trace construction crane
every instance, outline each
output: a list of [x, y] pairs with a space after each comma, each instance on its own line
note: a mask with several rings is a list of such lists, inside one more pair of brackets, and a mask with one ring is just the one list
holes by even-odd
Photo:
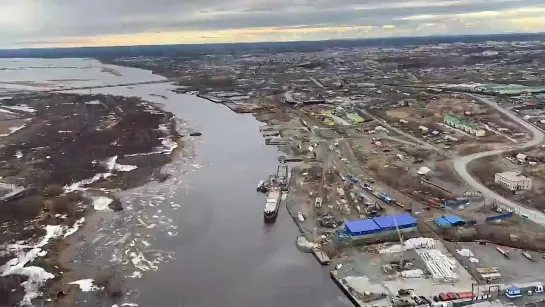
[[396, 228], [397, 234], [400, 241], [401, 249], [400, 263], [399, 266], [400, 269], [404, 268], [404, 250], [403, 237], [401, 232], [399, 229], [395, 216], [393, 216], [394, 224]]

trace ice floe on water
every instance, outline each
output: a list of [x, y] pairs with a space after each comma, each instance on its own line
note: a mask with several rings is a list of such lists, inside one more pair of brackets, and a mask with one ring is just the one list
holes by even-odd
[[142, 277], [142, 273], [139, 271], [134, 271], [132, 275], [128, 276], [128, 278], [140, 278]]
[[101, 289], [101, 288], [93, 284], [94, 280], [92, 279], [82, 279], [73, 282], [67, 283], [70, 285], [78, 285], [82, 292], [87, 292], [99, 290]]
[[95, 210], [98, 211], [112, 211], [109, 207], [109, 206], [113, 201], [113, 199], [103, 196], [95, 196], [91, 197], [92, 201], [92, 205]]
[[83, 224], [85, 220], [85, 219], [83, 216], [81, 219], [77, 220], [71, 228], [67, 230], [65, 234], [64, 233], [64, 238], [65, 238], [77, 232], [77, 231]]

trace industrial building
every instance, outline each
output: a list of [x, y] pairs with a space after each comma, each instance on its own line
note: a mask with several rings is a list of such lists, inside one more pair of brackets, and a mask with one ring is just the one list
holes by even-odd
[[532, 189], [532, 179], [521, 175], [519, 173], [512, 171], [509, 171], [501, 173], [495, 173], [495, 182], [501, 184], [505, 186], [512, 191], [527, 190]]
[[482, 137], [486, 134], [484, 130], [480, 128], [469, 120], [469, 119], [452, 115], [448, 115], [444, 117], [444, 124], [445, 124], [454, 128], [459, 129], [466, 132], [476, 136], [478, 137]]
[[345, 231], [353, 240], [375, 238], [388, 235], [393, 233], [397, 233], [398, 229], [401, 232], [411, 232], [416, 230], [417, 222], [414, 217], [407, 213], [390, 215], [377, 217], [370, 219], [366, 219], [350, 221], [345, 222], [344, 227]]
[[466, 224], [466, 223], [463, 219], [458, 216], [454, 215], [443, 215], [445, 216], [438, 217], [434, 220], [435, 224], [441, 228], [448, 228], [462, 226]]

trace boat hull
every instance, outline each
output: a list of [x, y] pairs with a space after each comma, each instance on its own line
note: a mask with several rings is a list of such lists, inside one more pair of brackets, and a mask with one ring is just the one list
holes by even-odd
[[270, 213], [264, 213], [264, 222], [267, 223], [273, 223], [275, 222], [278, 215], [278, 210], [275, 211]]

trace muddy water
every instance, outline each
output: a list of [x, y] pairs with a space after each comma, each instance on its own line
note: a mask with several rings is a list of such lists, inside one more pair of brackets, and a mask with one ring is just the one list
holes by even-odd
[[[235, 114], [225, 107], [193, 96], [174, 94], [170, 84], [150, 84], [127, 87], [93, 89], [92, 93], [138, 96], [150, 101], [161, 103], [166, 109], [185, 121], [180, 125], [182, 130], [189, 129], [204, 133], [201, 137], [183, 139], [187, 144], [166, 170], [173, 178], [163, 184], [151, 184], [122, 194], [126, 210], [115, 217], [109, 212], [101, 212], [105, 220], [92, 232], [97, 238], [88, 237], [75, 256], [76, 262], [98, 266], [104, 263], [117, 265], [128, 276], [143, 271], [142, 278], [127, 278], [125, 286], [137, 290], [137, 295], [131, 296], [129, 301], [143, 306], [231, 306], [235, 307], [256, 306], [350, 306], [330, 279], [327, 272], [309, 255], [296, 250], [294, 243], [298, 230], [283, 207], [275, 224], [270, 226], [263, 225], [264, 196], [255, 192], [256, 183], [275, 170], [278, 153], [275, 147], [265, 146], [258, 129], [260, 123], [248, 115]], [[86, 61], [85, 64], [72, 62], [66, 65], [56, 61], [53, 65], [76, 67], [62, 69], [62, 77], [68, 79], [74, 74], [86, 81], [75, 82], [80, 85], [98, 84], [110, 84], [161, 79], [143, 70], [111, 66], [121, 73], [121, 77], [103, 73], [99, 63]], [[134, 251], [153, 250], [143, 256], [154, 264], [141, 265], [135, 262]], [[137, 221], [137, 216], [144, 220], [146, 227]], [[71, 75], [66, 69], [78, 70]]]

